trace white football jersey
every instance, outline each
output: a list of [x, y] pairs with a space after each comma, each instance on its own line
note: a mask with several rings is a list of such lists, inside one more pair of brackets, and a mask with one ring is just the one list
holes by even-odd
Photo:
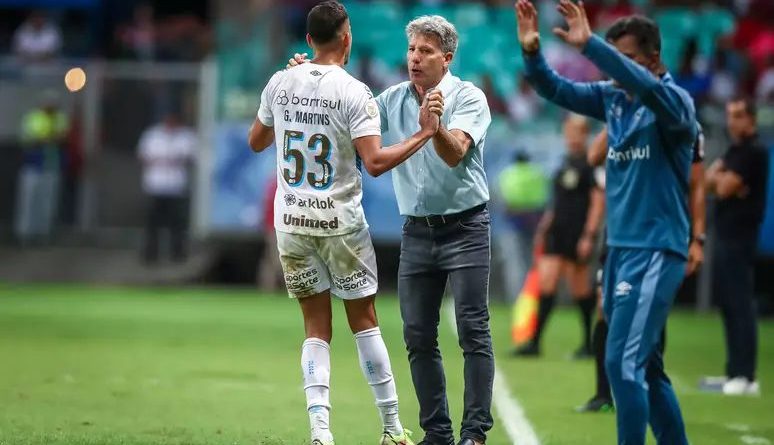
[[352, 141], [362, 136], [381, 135], [379, 111], [370, 89], [337, 65], [304, 64], [278, 72], [272, 77], [262, 93], [258, 117], [264, 125], [274, 127], [277, 156], [277, 174], [278, 186], [275, 198], [275, 229], [280, 232], [318, 236], [342, 235], [367, 227], [362, 206], [362, 179], [359, 160]]

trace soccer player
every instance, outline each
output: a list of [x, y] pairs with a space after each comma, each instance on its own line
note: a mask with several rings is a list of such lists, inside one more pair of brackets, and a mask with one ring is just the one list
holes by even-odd
[[660, 34], [657, 25], [645, 17], [635, 16], [620, 18], [607, 32], [606, 41], [593, 35], [582, 2], [559, 1], [558, 9], [565, 19], [569, 29], [555, 29], [555, 34], [579, 50], [613, 80], [593, 83], [578, 83], [562, 78], [549, 68], [541, 54], [536, 10], [528, 0], [519, 0], [516, 4], [519, 37], [525, 61], [527, 78], [540, 95], [572, 111], [607, 122], [609, 142], [606, 169], [606, 206], [608, 210], [608, 257], [605, 265], [603, 289], [604, 311], [609, 324], [605, 365], [615, 398], [619, 444], [644, 445], [648, 421], [659, 444], [682, 445], [688, 443], [681, 412], [675, 393], [665, 373], [657, 345], [677, 290], [685, 274], [689, 239], [688, 204], [687, 200], [692, 148], [698, 134], [693, 103], [687, 92], [676, 85], [660, 61]]
[[596, 301], [589, 282], [589, 263], [604, 211], [604, 196], [594, 177], [594, 169], [587, 163], [586, 150], [589, 129], [587, 118], [572, 113], [565, 119], [563, 129], [568, 152], [560, 168], [553, 177], [553, 194], [550, 206], [541, 219], [536, 236], [536, 245], [544, 247], [538, 263], [540, 279], [540, 296], [536, 331], [531, 341], [515, 351], [517, 356], [538, 356], [540, 352], [540, 339], [555, 304], [557, 288], [563, 273], [571, 294], [580, 309], [582, 328], [581, 344], [573, 358], [581, 359], [591, 356], [591, 327]]
[[405, 140], [389, 147], [382, 148], [379, 109], [369, 89], [342, 69], [351, 52], [352, 36], [346, 9], [337, 2], [327, 1], [314, 7], [307, 16], [307, 42], [314, 50], [313, 61], [274, 74], [262, 92], [259, 112], [249, 134], [250, 147], [260, 152], [274, 142], [281, 151], [277, 157], [278, 190], [275, 199], [275, 224], [278, 248], [288, 292], [300, 302], [307, 339], [303, 342], [301, 363], [313, 445], [329, 445], [334, 443], [329, 424], [330, 343], [332, 334], [331, 292], [343, 299], [350, 328], [354, 334], [362, 370], [373, 391], [383, 423], [382, 445], [412, 444], [399, 420], [397, 394], [387, 351], [378, 326], [374, 306], [377, 284], [376, 261], [362, 206], [361, 161], [371, 175], [377, 176], [404, 161], [428, 142], [438, 130], [443, 103], [439, 95], [429, 94], [422, 103], [418, 115], [419, 130]]

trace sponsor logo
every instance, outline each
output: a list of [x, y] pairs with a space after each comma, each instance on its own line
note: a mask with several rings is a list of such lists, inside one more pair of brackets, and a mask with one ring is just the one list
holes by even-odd
[[646, 160], [650, 159], [650, 146], [647, 145], [643, 147], [630, 147], [629, 149], [622, 151], [615, 151], [612, 147], [609, 148], [607, 158], [612, 161], [617, 162]]
[[288, 226], [316, 228], [327, 230], [334, 230], [339, 228], [338, 216], [331, 220], [320, 220], [307, 218], [303, 215], [299, 216], [288, 214], [283, 214], [283, 223]]
[[290, 99], [288, 98], [286, 90], [280, 90], [279, 95], [276, 99], [276, 103], [279, 105], [284, 106], [288, 105]]
[[322, 75], [322, 73], [317, 70], [314, 70], [310, 72], [311, 75], [317, 77]]
[[291, 293], [303, 293], [310, 290], [312, 287], [320, 282], [319, 272], [315, 269], [308, 269], [303, 271], [293, 272], [289, 272], [284, 275], [287, 288]]
[[292, 206], [296, 204], [297, 200], [296, 196], [292, 194], [284, 194], [284, 199], [286, 206]]
[[295, 195], [289, 194], [285, 194], [284, 197], [285, 204], [288, 206], [292, 206], [297, 205], [298, 207], [314, 209], [320, 209], [324, 210], [329, 209], [335, 209], [335, 205], [333, 200], [329, 197], [323, 200], [316, 198], [298, 199]]
[[347, 291], [359, 289], [365, 287], [368, 283], [367, 274], [367, 270], [358, 270], [349, 275], [340, 277], [335, 275], [331, 276], [334, 284], [338, 289]]
[[298, 96], [293, 93], [289, 98], [287, 90], [280, 90], [279, 95], [276, 99], [276, 104], [283, 106], [289, 105], [289, 104], [298, 106], [318, 108], [327, 108], [331, 110], [342, 110], [342, 103], [341, 99], [332, 99], [320, 97], [304, 97]]
[[617, 284], [615, 288], [615, 296], [624, 296], [629, 295], [632, 289], [632, 287], [628, 282], [624, 281], [622, 281]]

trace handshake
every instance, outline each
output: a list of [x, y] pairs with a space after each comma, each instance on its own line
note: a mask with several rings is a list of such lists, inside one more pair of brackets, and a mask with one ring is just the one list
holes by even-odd
[[[435, 88], [425, 92], [424, 97], [420, 106], [418, 118], [418, 122], [420, 126], [420, 131], [431, 137], [437, 133], [441, 124], [440, 119], [443, 115], [444, 101], [443, 95], [439, 89]], [[289, 59], [286, 68], [291, 68], [298, 65], [309, 62], [306, 52], [302, 54], [296, 53], [293, 58]]]

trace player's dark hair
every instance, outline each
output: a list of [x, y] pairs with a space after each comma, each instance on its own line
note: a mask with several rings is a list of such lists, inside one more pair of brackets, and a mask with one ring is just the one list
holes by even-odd
[[307, 16], [307, 31], [314, 42], [321, 45], [331, 42], [344, 22], [348, 19], [348, 15], [344, 6], [338, 2], [329, 0], [321, 3], [312, 8]]
[[614, 42], [627, 35], [633, 36], [636, 40], [639, 50], [646, 55], [661, 51], [661, 39], [659, 27], [654, 21], [643, 16], [637, 15], [619, 18], [608, 30], [605, 37], [607, 41]]
[[743, 102], [744, 106], [745, 113], [749, 116], [755, 121], [757, 117], [757, 106], [754, 100], [747, 96], [737, 96], [729, 102], [734, 103]]

